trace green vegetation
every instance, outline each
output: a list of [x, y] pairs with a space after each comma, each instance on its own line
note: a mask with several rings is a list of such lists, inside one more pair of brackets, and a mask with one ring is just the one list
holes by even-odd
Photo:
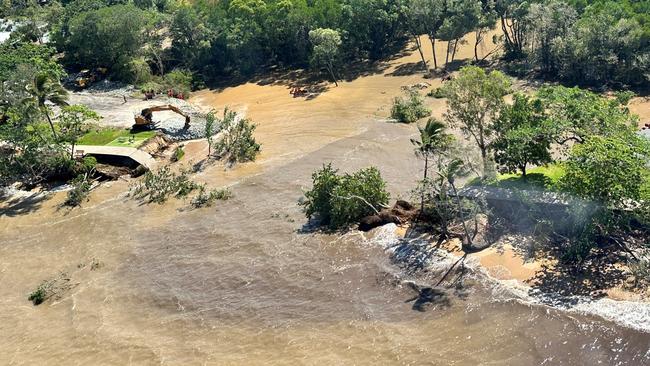
[[171, 160], [172, 162], [176, 162], [180, 161], [184, 157], [185, 153], [183, 146], [184, 145], [178, 145], [174, 150], [172, 154]]
[[506, 59], [524, 59], [539, 72], [545, 76], [556, 77], [571, 83], [595, 85], [614, 84], [643, 85], [648, 83], [648, 55], [650, 55], [650, 44], [647, 40], [650, 34], [650, 2], [646, 0], [632, 1], [593, 0], [587, 1], [556, 1], [523, 3], [513, 0], [496, 1], [502, 29], [505, 33], [503, 40], [506, 50]]
[[432, 97], [437, 99], [441, 99], [446, 97], [444, 93], [444, 88], [440, 87], [428, 91], [427, 96]]
[[[504, 188], [526, 189], [537, 188], [542, 188], [550, 190], [559, 190], [558, 183], [565, 174], [565, 168], [560, 164], [548, 164], [550, 165], [536, 167], [529, 169], [526, 176], [519, 174], [514, 174], [510, 173], [504, 174], [498, 174], [496, 182], [486, 183]], [[471, 184], [481, 184], [480, 180], [476, 180]]]
[[498, 121], [505, 106], [504, 96], [510, 92], [511, 83], [509, 79], [499, 71], [493, 71], [489, 73], [478, 67], [469, 66], [461, 69], [459, 75], [444, 86], [444, 92], [448, 99], [448, 109], [444, 116], [448, 125], [458, 127], [466, 137], [472, 140], [480, 150], [483, 164], [483, 174], [485, 178], [492, 178], [494, 174], [493, 160], [489, 153], [494, 137], [494, 124]]
[[[433, 50], [433, 68], [452, 63], [465, 34], [474, 33], [474, 61], [480, 64], [488, 55], [479, 58], [478, 47], [490, 30], [500, 26], [502, 35], [493, 40], [503, 46], [505, 60], [546, 77], [554, 77], [570, 83], [597, 85], [647, 85], [650, 51], [649, 0], [570, 0], [534, 1], [506, 0], [490, 1], [468, 0], [443, 1], [429, 0], [329, 0], [317, 2], [291, 1], [182, 2], [171, 0], [137, 0], [131, 1], [83, 0], [40, 3], [9, 1], [0, 3], [2, 18], [22, 19], [25, 24], [18, 29], [4, 47], [16, 47], [18, 52], [0, 52], [10, 66], [20, 64], [22, 59], [35, 53], [42, 61], [38, 65], [39, 71], [53, 71], [49, 55], [59, 53], [64, 56], [62, 62], [70, 70], [106, 68], [112, 78], [134, 83], [148, 89], [161, 90], [172, 87], [186, 94], [189, 88], [203, 82], [218, 81], [224, 76], [251, 75], [274, 66], [304, 68], [309, 65], [326, 69], [335, 83], [341, 76], [336, 73], [359, 61], [376, 61], [396, 53], [409, 39], [415, 43], [426, 73], [428, 66], [419, 35], [427, 35]], [[436, 41], [449, 41], [444, 55], [436, 55]], [[48, 31], [55, 49], [31, 43], [41, 43]], [[0, 57], [0, 78], [3, 71], [3, 57]]]
[[431, 110], [424, 105], [424, 100], [420, 94], [416, 91], [407, 91], [407, 97], [396, 97], [393, 101], [393, 105], [391, 111], [391, 118], [403, 123], [411, 123], [428, 116], [431, 114]]
[[141, 131], [135, 132], [128, 129], [117, 129], [107, 128], [88, 132], [79, 138], [77, 142], [78, 145], [95, 145], [102, 146], [106, 145], [113, 146], [117, 146], [136, 147], [140, 145], [145, 141], [155, 136], [157, 132], [155, 131]]
[[644, 172], [647, 176], [647, 170], [646, 166], [650, 160], [650, 148], [634, 142], [631, 136], [617, 136], [613, 137], [591, 136], [584, 143], [575, 146], [565, 164], [567, 173], [562, 177], [560, 184], [565, 190], [584, 198], [595, 200], [610, 206], [618, 207], [627, 200], [637, 200], [641, 198], [641, 188], [644, 183]]
[[89, 181], [89, 174], [81, 174], [70, 182], [72, 185], [72, 189], [68, 191], [66, 200], [64, 201], [64, 205], [72, 207], [80, 206], [83, 202], [88, 200], [88, 196], [90, 192], [91, 185]]
[[86, 127], [89, 122], [99, 120], [100, 117], [93, 111], [82, 105], [64, 106], [59, 119], [60, 137], [61, 141], [70, 144], [70, 158], [73, 159], [74, 155], [75, 146], [83, 135], [87, 128]]
[[340, 176], [330, 163], [312, 174], [313, 188], [305, 193], [306, 200], [302, 203], [307, 217], [317, 217], [322, 225], [327, 225], [332, 229], [341, 228], [352, 224], [364, 217], [375, 213], [388, 203], [389, 195], [386, 190], [385, 184], [378, 170], [374, 167], [366, 168], [352, 174], [346, 173]]
[[[206, 115], [206, 121], [204, 129], [204, 134], [203, 135], [206, 140], [208, 144], [208, 150], [207, 155], [209, 158], [212, 154], [212, 149], [214, 140], [214, 136], [217, 130], [216, 119], [215, 115], [213, 110]], [[228, 113], [227, 109], [224, 109], [224, 120]]]
[[178, 173], [174, 173], [167, 165], [155, 172], [149, 171], [145, 173], [144, 178], [131, 186], [129, 194], [133, 198], [151, 203], [164, 204], [170, 197], [183, 198], [187, 197], [190, 193], [200, 187], [197, 183], [193, 182], [189, 177], [190, 172], [187, 170], [182, 170]]
[[493, 124], [496, 136], [492, 144], [492, 148], [495, 152], [495, 161], [502, 167], [502, 171], [507, 172], [521, 171], [523, 176], [527, 176], [527, 166], [532, 165], [542, 165], [552, 162], [550, 149], [551, 141], [548, 135], [544, 124], [545, 120], [543, 106], [539, 100], [530, 101], [528, 97], [520, 94], [515, 94], [513, 104], [503, 107], [500, 118]]
[[196, 208], [206, 207], [210, 207], [218, 200], [227, 200], [233, 197], [232, 193], [229, 189], [225, 188], [221, 189], [215, 189], [208, 191], [206, 191], [205, 185], [201, 185], [198, 190], [198, 194], [192, 199], [191, 204]]
[[339, 49], [342, 43], [340, 35], [336, 30], [319, 28], [309, 32], [309, 39], [313, 46], [313, 52], [310, 62], [315, 67], [326, 67], [334, 82], [338, 87], [337, 77], [334, 71], [334, 67], [337, 61], [339, 53]]
[[31, 293], [28, 297], [28, 300], [32, 302], [34, 306], [35, 305], [39, 305], [45, 301], [47, 299], [48, 295], [48, 287], [49, 287], [47, 282], [44, 282], [44, 283], [38, 286], [36, 290]]
[[235, 112], [231, 111], [226, 108], [224, 111], [224, 115], [223, 119], [218, 121], [223, 133], [222, 137], [215, 145], [215, 153], [220, 159], [224, 159], [227, 163], [232, 164], [250, 161], [254, 161], [261, 148], [253, 136], [253, 132], [256, 126], [248, 118], [237, 119]]

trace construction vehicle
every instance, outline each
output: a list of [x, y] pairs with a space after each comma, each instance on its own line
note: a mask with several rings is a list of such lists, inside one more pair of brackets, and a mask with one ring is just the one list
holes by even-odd
[[75, 79], [75, 83], [76, 87], [80, 89], [84, 89], [93, 83], [100, 80], [105, 78], [108, 71], [108, 69], [100, 67], [93, 71], [89, 70], [81, 70], [77, 75]]
[[162, 105], [158, 106], [155, 106], [143, 109], [139, 115], [135, 115], [135, 123], [134, 128], [140, 128], [151, 129], [155, 128], [155, 123], [153, 120], [153, 112], [164, 111], [172, 111], [184, 117], [185, 117], [185, 122], [184, 129], [189, 128], [190, 124], [190, 116], [186, 113], [180, 110], [179, 108], [172, 105]]

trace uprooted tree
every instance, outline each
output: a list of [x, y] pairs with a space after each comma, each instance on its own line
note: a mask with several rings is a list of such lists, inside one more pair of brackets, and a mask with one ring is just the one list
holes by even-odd
[[238, 118], [236, 113], [225, 107], [223, 119], [218, 120], [222, 134], [221, 139], [216, 142], [215, 147], [215, 153], [218, 158], [223, 159], [229, 164], [233, 164], [250, 161], [254, 161], [262, 148], [256, 141], [253, 135], [256, 126], [249, 118]]
[[388, 203], [389, 195], [386, 189], [386, 185], [378, 169], [373, 166], [353, 173], [338, 174], [338, 170], [328, 164], [312, 174], [313, 187], [305, 193], [306, 200], [302, 203], [304, 211], [308, 218], [317, 217], [322, 225], [326, 225], [333, 229], [341, 228], [353, 224], [363, 217], [374, 214], [378, 214], [380, 209]]

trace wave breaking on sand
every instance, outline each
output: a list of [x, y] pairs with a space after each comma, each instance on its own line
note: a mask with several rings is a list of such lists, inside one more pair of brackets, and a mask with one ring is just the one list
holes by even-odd
[[[643, 332], [650, 333], [650, 303], [631, 301], [614, 300], [609, 298], [603, 298], [595, 299], [584, 296], [566, 296], [538, 291], [516, 279], [499, 279], [494, 277], [480, 264], [480, 260], [469, 255], [464, 265], [470, 269], [472, 276], [483, 283], [490, 293], [491, 301], [517, 301], [527, 305], [544, 306], [568, 312], [600, 317], [619, 325]], [[400, 260], [399, 252], [396, 256], [396, 251], [407, 242], [417, 247], [430, 246], [429, 242], [420, 238], [406, 239], [401, 236], [395, 224], [390, 224], [377, 228], [366, 240], [372, 245], [376, 245], [395, 255], [395, 259]], [[422, 258], [427, 269], [441, 273], [460, 258], [442, 249], [437, 249], [434, 256]]]

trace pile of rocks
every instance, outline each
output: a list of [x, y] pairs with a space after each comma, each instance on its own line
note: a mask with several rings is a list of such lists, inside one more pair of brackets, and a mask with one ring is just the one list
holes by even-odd
[[[190, 128], [184, 129], [185, 121], [183, 117], [179, 115], [158, 122], [156, 126], [159, 129], [173, 141], [181, 141], [204, 138], [205, 136], [205, 127], [206, 121], [205, 114], [193, 105], [186, 101], [174, 98], [169, 98], [166, 103], [177, 107], [185, 113], [190, 114]], [[219, 126], [215, 126], [215, 133], [219, 132]]]

